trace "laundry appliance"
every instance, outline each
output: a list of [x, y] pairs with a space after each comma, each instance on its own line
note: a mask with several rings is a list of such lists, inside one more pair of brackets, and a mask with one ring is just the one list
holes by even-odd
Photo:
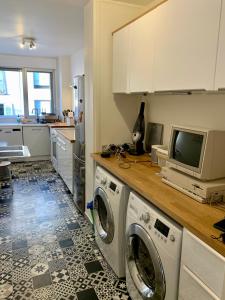
[[177, 300], [178, 294], [178, 289], [181, 251], [182, 235], [182, 230], [181, 226], [171, 219], [158, 209], [139, 196], [135, 193], [131, 191], [129, 198], [127, 211], [126, 232], [126, 279], [128, 292], [133, 300]]
[[103, 255], [118, 277], [125, 277], [125, 231], [126, 217], [127, 205], [129, 194], [129, 188], [101, 167], [97, 167], [95, 179], [95, 188], [93, 206], [93, 211], [95, 231], [95, 236], [96, 242], [100, 249]]

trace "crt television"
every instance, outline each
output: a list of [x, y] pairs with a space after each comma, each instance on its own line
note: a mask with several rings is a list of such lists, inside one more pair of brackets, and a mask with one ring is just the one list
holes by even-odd
[[225, 131], [208, 129], [201, 129], [179, 126], [172, 126], [168, 156], [169, 154], [168, 166], [204, 181], [217, 179], [225, 177]]

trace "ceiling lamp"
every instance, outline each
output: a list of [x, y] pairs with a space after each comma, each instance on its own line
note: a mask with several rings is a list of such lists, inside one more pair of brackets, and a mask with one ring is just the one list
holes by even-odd
[[36, 40], [33, 38], [23, 38], [21, 44], [20, 42], [20, 47], [23, 48], [25, 48], [31, 50], [36, 49]]

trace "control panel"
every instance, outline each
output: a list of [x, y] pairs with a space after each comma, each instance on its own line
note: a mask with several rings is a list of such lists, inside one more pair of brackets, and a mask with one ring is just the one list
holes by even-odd
[[112, 179], [110, 175], [106, 175], [104, 171], [103, 173], [100, 168], [97, 168], [95, 177], [96, 181], [96, 183], [100, 185], [104, 190], [109, 192], [114, 195], [116, 195], [120, 194], [121, 188], [122, 187], [118, 184], [114, 182], [116, 181]]

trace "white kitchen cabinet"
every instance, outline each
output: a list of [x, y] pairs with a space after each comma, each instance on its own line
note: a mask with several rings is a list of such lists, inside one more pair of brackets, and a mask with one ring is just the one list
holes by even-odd
[[57, 141], [56, 152], [57, 160], [58, 172], [69, 189], [72, 194], [73, 192], [73, 144], [68, 140], [60, 134], [57, 134]]
[[220, 24], [219, 42], [218, 49], [218, 53], [216, 69], [215, 84], [215, 89], [225, 89], [225, 1], [223, 0], [222, 3], [222, 8]]
[[218, 253], [203, 242], [191, 233], [184, 228], [182, 248], [181, 263], [180, 277], [179, 290], [179, 300], [224, 300], [225, 268], [225, 258]]
[[23, 126], [23, 142], [25, 146], [28, 146], [31, 156], [31, 157], [42, 156], [50, 156], [50, 139], [49, 128], [46, 126]]
[[7, 127], [1, 126], [0, 129], [0, 142], [5, 142], [8, 146], [15, 145], [23, 145], [22, 128], [21, 126]]
[[157, 29], [155, 25], [155, 9], [129, 25], [130, 27], [130, 46], [128, 51], [129, 67], [129, 76], [128, 74], [130, 84], [129, 89], [130, 92], [153, 92], [153, 68], [154, 50], [155, 34], [157, 34]]
[[214, 81], [216, 60], [218, 40], [219, 25], [221, 6], [221, 0], [170, 0], [157, 8], [155, 18], [157, 31], [155, 48], [154, 69], [154, 91], [176, 90], [199, 89], [213, 90], [214, 86]]
[[114, 33], [113, 38], [113, 93], [129, 93], [129, 58], [130, 36], [130, 27], [129, 25]]

